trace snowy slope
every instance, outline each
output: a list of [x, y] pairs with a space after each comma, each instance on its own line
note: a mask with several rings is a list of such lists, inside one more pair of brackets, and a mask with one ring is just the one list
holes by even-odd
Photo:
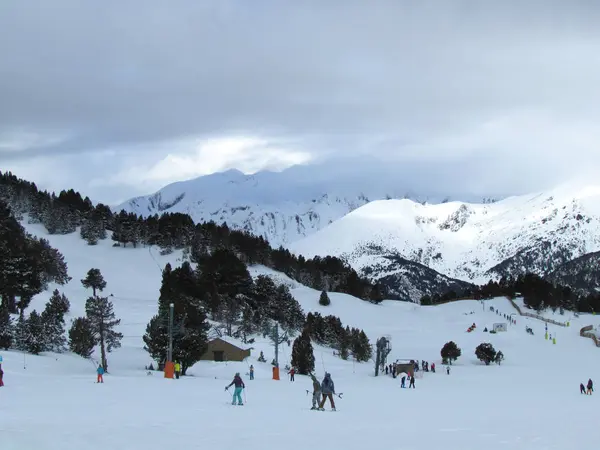
[[290, 250], [306, 257], [329, 255], [345, 257], [356, 270], [368, 269], [374, 279], [400, 270], [393, 263], [391, 257], [398, 256], [424, 264], [448, 276], [469, 281], [482, 282], [505, 275], [515, 275], [528, 270], [543, 274], [576, 257], [600, 249], [600, 186], [580, 186], [571, 184], [559, 187], [550, 192], [512, 197], [490, 204], [473, 204], [458, 202], [439, 204], [420, 204], [407, 199], [374, 201], [354, 211], [320, 231], [290, 245]]
[[[508, 314], [515, 311], [505, 298], [484, 302], [464, 301], [430, 308], [389, 300], [377, 306], [344, 294], [330, 294], [331, 306], [318, 306], [319, 293], [262, 266], [251, 267], [253, 276], [266, 273], [289, 285], [305, 310], [338, 315], [346, 325], [362, 327], [372, 340], [384, 334], [392, 337], [392, 359], [426, 359], [441, 367], [439, 351], [444, 343], [453, 339], [464, 351], [449, 376], [439, 370], [416, 380], [417, 390], [400, 390], [399, 381], [385, 376], [374, 379], [372, 364], [354, 364], [332, 356], [331, 350], [315, 347], [316, 371], [320, 377], [325, 369], [333, 374], [337, 392], [345, 395], [337, 401], [338, 413], [309, 411], [311, 381], [298, 375], [296, 382], [270, 380], [270, 366], [255, 361], [261, 349], [269, 360], [274, 351], [260, 336], [249, 361], [238, 363], [200, 362], [190, 370], [192, 376], [177, 380], [166, 380], [158, 373], [148, 376], [142, 367], [150, 362], [141, 339], [146, 324], [155, 311], [160, 279], [159, 266], [169, 261], [177, 263], [178, 254], [162, 257], [145, 249], [111, 248], [109, 240], [89, 248], [74, 234], [66, 236], [47, 236], [39, 226], [25, 225], [29, 231], [45, 237], [65, 255], [73, 280], [63, 290], [71, 301], [72, 316], [80, 314], [87, 294], [78, 282], [90, 267], [100, 268], [109, 284], [105, 292], [114, 294], [115, 313], [122, 319], [123, 347], [109, 354], [110, 375], [106, 375], [104, 385], [96, 385], [93, 364], [71, 354], [27, 356], [17, 352], [2, 352], [5, 387], [0, 388], [1, 441], [3, 450], [98, 450], [102, 449], [155, 450], [174, 447], [235, 449], [244, 448], [251, 450], [278, 447], [295, 450], [315, 443], [326, 448], [360, 449], [393, 445], [399, 448], [494, 449], [596, 449], [600, 433], [596, 428], [597, 398], [578, 395], [578, 385], [600, 372], [599, 348], [577, 334], [581, 326], [600, 323], [600, 317], [585, 315], [573, 319], [571, 328], [550, 327], [558, 339], [555, 346], [542, 338], [543, 323], [532, 319], [520, 319], [504, 333], [493, 335], [481, 331], [500, 319], [488, 310], [491, 305]], [[504, 365], [485, 367], [476, 361], [473, 353], [476, 345], [487, 340], [507, 356]], [[232, 407], [230, 393], [223, 391], [236, 371], [241, 372], [247, 384], [244, 407]], [[31, 308], [41, 309], [50, 294], [45, 292], [34, 299]], [[256, 367], [256, 380], [250, 382], [245, 375], [250, 363]], [[284, 365], [290, 359], [290, 347], [283, 346], [281, 360]], [[578, 363], [557, 367], [556, 361], [572, 361], [575, 357]], [[535, 336], [525, 334], [525, 323], [534, 328]], [[479, 327], [471, 334], [466, 329], [474, 321]]]
[[422, 201], [442, 201], [447, 196], [428, 188], [416, 193], [399, 181], [396, 168], [392, 165], [371, 160], [359, 161], [342, 161], [335, 164], [319, 164], [295, 166], [280, 172], [263, 171], [252, 175], [246, 175], [236, 170], [213, 174], [186, 181], [170, 184], [152, 195], [135, 198], [113, 208], [116, 212], [122, 209], [145, 216], [167, 212], [188, 213], [195, 222], [214, 221], [219, 224], [225, 222], [232, 228], [243, 229], [265, 238], [275, 247], [283, 245], [313, 233], [358, 207], [376, 199], [409, 197]]

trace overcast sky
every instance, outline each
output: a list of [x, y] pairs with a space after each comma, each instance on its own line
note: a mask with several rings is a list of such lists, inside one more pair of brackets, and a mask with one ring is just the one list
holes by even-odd
[[114, 202], [153, 191], [171, 182], [234, 167], [249, 173], [265, 168], [277, 170], [296, 164], [368, 153], [393, 162], [404, 185], [428, 174], [410, 169], [429, 161], [435, 174], [446, 167], [457, 175], [438, 178], [440, 192], [513, 193], [542, 189], [581, 174], [600, 172], [600, 0], [559, 0], [495, 1], [360, 0], [136, 0], [102, 1], [67, 0], [39, 1], [0, 1], [0, 166], [49, 189], [76, 188], [97, 201]]

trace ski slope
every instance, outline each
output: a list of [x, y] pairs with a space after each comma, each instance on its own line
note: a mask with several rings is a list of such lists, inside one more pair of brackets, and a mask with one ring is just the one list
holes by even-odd
[[[320, 378], [325, 370], [331, 372], [338, 393], [344, 392], [336, 413], [310, 411], [311, 399], [305, 390], [312, 388], [308, 377], [297, 376], [295, 382], [271, 380], [271, 365], [255, 361], [262, 349], [270, 362], [274, 350], [259, 336], [250, 360], [240, 363], [199, 362], [181, 380], [165, 380], [157, 371], [148, 376], [143, 367], [151, 362], [141, 340], [147, 322], [155, 312], [162, 267], [167, 261], [177, 265], [180, 254], [163, 257], [147, 249], [113, 248], [109, 240], [90, 248], [74, 234], [67, 236], [45, 236], [65, 255], [73, 281], [62, 289], [71, 301], [71, 318], [82, 314], [87, 294], [79, 282], [91, 266], [101, 269], [108, 284], [104, 294], [113, 294], [116, 315], [122, 319], [123, 347], [109, 354], [109, 372], [103, 385], [95, 384], [95, 368], [91, 362], [69, 354], [24, 355], [18, 352], [2, 352], [5, 387], [0, 388], [0, 437], [2, 450], [47, 449], [73, 450], [102, 449], [151, 450], [178, 447], [258, 450], [274, 448], [301, 449], [314, 446], [332, 449], [362, 449], [386, 446], [401, 449], [578, 449], [597, 449], [600, 432], [597, 427], [597, 396], [580, 396], [577, 386], [600, 373], [600, 349], [578, 335], [581, 326], [600, 323], [598, 316], [582, 315], [571, 319], [570, 329], [549, 325], [549, 331], [558, 338], [556, 346], [544, 339], [542, 321], [517, 317], [517, 326], [509, 326], [507, 333], [489, 334], [481, 330], [503, 320], [488, 309], [491, 305], [507, 315], [516, 312], [505, 298], [484, 302], [464, 301], [433, 307], [388, 301], [376, 306], [344, 294], [330, 294], [331, 306], [323, 307], [318, 304], [319, 293], [265, 267], [251, 267], [252, 275], [267, 273], [288, 284], [305, 310], [338, 315], [344, 324], [363, 328], [372, 341], [382, 335], [391, 335], [393, 349], [389, 360], [415, 358], [435, 362], [439, 370], [416, 380], [416, 390], [400, 389], [400, 382], [388, 376], [373, 377], [373, 364], [357, 364], [334, 357], [331, 349], [315, 347], [316, 370]], [[480, 342], [490, 342], [507, 357], [502, 366], [484, 366], [475, 359], [474, 350]], [[247, 384], [244, 407], [232, 407], [230, 393], [223, 390], [238, 370]], [[438, 352], [448, 340], [454, 340], [464, 352], [446, 376]], [[42, 309], [51, 292], [36, 296], [30, 308]], [[279, 355], [282, 367], [289, 362], [291, 348], [284, 344]], [[255, 381], [247, 380], [248, 364], [255, 365]], [[46, 235], [40, 227], [27, 225], [29, 232]], [[534, 328], [534, 337], [525, 333], [525, 324]], [[472, 334], [465, 331], [474, 321], [478, 327]]]

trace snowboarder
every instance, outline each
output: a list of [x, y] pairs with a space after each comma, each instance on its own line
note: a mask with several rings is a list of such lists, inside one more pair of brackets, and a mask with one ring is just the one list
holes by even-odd
[[288, 373], [290, 376], [290, 381], [293, 382], [295, 381], [294, 377], [295, 373], [295, 369], [292, 367], [290, 371]]
[[591, 379], [589, 379], [587, 385], [587, 395], [592, 395], [593, 389], [593, 383]]
[[103, 383], [103, 379], [104, 369], [100, 364], [97, 369], [97, 383]]
[[448, 376], [450, 373], [450, 368], [448, 365], [446, 369]]
[[432, 373], [435, 373], [435, 363], [432, 363], [431, 368]]
[[311, 373], [310, 376], [313, 383], [312, 407], [311, 410], [317, 410], [320, 402], [321, 392], [321, 385], [315, 375]]
[[241, 396], [241, 392], [246, 387], [238, 371], [235, 375], [232, 382], [225, 388], [226, 392], [232, 385], [235, 385], [235, 389], [234, 391], [232, 405], [236, 405], [236, 399], [239, 405], [243, 407], [243, 402]]
[[584, 384], [582, 383], [580, 383], [580, 393], [582, 394], [586, 394], [586, 390]]
[[332, 409], [334, 411], [336, 410], [335, 403], [333, 399], [333, 395], [335, 395], [335, 388], [334, 383], [329, 373], [325, 373], [325, 376], [323, 380], [321, 385], [322, 399], [319, 408], [322, 412], [324, 409], [324, 405], [327, 398], [329, 398]]
[[254, 380], [254, 368], [252, 364], [250, 367], [249, 375], [250, 379], [250, 380]]
[[180, 377], [181, 370], [181, 366], [179, 362], [176, 362], [174, 366], [174, 368], [176, 379], [179, 379]]
[[410, 379], [409, 388], [415, 388], [415, 379], [414, 375], [411, 375]]
[[406, 376], [402, 376], [401, 381], [401, 388], [405, 388], [405, 384]]

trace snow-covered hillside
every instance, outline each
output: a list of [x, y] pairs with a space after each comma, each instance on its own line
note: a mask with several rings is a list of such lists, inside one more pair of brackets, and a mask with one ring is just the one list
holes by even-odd
[[516, 275], [528, 271], [545, 274], [569, 260], [600, 249], [600, 186], [578, 186], [562, 185], [551, 192], [512, 197], [490, 204], [473, 204], [458, 202], [439, 204], [421, 204], [407, 199], [375, 201], [361, 207], [316, 233], [289, 245], [290, 249], [295, 253], [310, 257], [317, 255], [330, 255], [343, 257], [357, 270], [367, 269], [370, 276], [375, 279], [398, 272], [402, 267], [394, 263], [394, 257], [400, 256], [426, 265], [450, 277], [477, 282], [482, 282], [505, 275]]
[[[2, 351], [5, 387], [0, 388], [2, 450], [96, 450], [100, 449], [155, 450], [178, 446], [252, 450], [279, 446], [293, 450], [315, 445], [352, 450], [373, 447], [468, 449], [531, 449], [590, 450], [598, 447], [596, 396], [580, 396], [577, 387], [600, 372], [599, 348], [577, 334], [581, 326], [600, 324], [600, 317], [585, 315], [571, 319], [571, 328], [549, 326], [557, 345], [543, 339], [543, 322], [521, 318], [504, 333], [488, 334], [482, 330], [504, 320], [488, 310], [491, 305], [507, 315], [515, 311], [506, 299], [495, 299], [484, 302], [463, 301], [436, 307], [423, 307], [402, 302], [385, 301], [378, 306], [344, 294], [330, 294], [331, 306], [318, 305], [319, 292], [303, 286], [281, 274], [258, 266], [250, 268], [253, 275], [268, 274], [287, 284], [305, 310], [339, 315], [344, 324], [363, 328], [372, 341], [385, 334], [392, 339], [391, 359], [414, 359], [435, 362], [439, 370], [416, 380], [416, 390], [400, 389], [399, 381], [387, 376], [373, 377], [373, 363], [356, 364], [333, 356], [331, 349], [315, 347], [316, 371], [320, 378], [326, 370], [331, 372], [339, 394], [336, 413], [309, 411], [311, 380], [298, 375], [295, 382], [271, 380], [271, 367], [256, 360], [261, 349], [269, 361], [274, 349], [259, 335], [249, 360], [239, 363], [200, 362], [190, 369], [191, 376], [169, 381], [156, 372], [149, 376], [143, 367], [150, 362], [141, 338], [147, 322], [156, 310], [161, 268], [167, 261], [177, 264], [180, 255], [161, 256], [145, 248], [113, 248], [108, 240], [90, 248], [76, 235], [47, 235], [39, 225], [25, 225], [29, 232], [45, 237], [64, 254], [73, 280], [61, 289], [71, 299], [71, 318], [82, 313], [87, 293], [79, 281], [90, 267], [100, 268], [108, 284], [105, 293], [112, 294], [116, 315], [122, 319], [123, 347], [109, 354], [110, 373], [102, 385], [95, 384], [95, 367], [88, 361], [70, 354], [25, 355], [11, 351]], [[480, 342], [490, 342], [507, 357], [502, 366], [485, 366], [475, 360], [474, 349]], [[448, 340], [454, 340], [463, 351], [449, 376], [442, 369], [439, 350]], [[231, 407], [231, 393], [224, 390], [236, 371], [246, 380], [244, 407]], [[42, 308], [50, 292], [35, 297], [29, 310]], [[281, 348], [281, 364], [290, 362], [290, 348], [285, 345]], [[256, 368], [256, 379], [250, 382], [246, 375], [250, 363]], [[525, 334], [525, 324], [534, 328], [535, 336]], [[556, 361], [574, 361], [567, 370]], [[474, 321], [478, 328], [470, 334], [465, 331]]]
[[245, 230], [264, 237], [275, 247], [289, 243], [311, 234], [371, 200], [408, 197], [421, 201], [443, 201], [446, 195], [430, 190], [416, 193], [399, 181], [393, 165], [369, 161], [341, 161], [337, 164], [320, 164], [295, 166], [280, 172], [263, 171], [247, 176], [236, 169], [171, 184], [151, 195], [134, 198], [112, 209], [117, 212], [122, 209], [144, 216], [169, 212], [188, 213], [195, 222], [214, 221], [219, 224], [225, 222], [232, 228]]

